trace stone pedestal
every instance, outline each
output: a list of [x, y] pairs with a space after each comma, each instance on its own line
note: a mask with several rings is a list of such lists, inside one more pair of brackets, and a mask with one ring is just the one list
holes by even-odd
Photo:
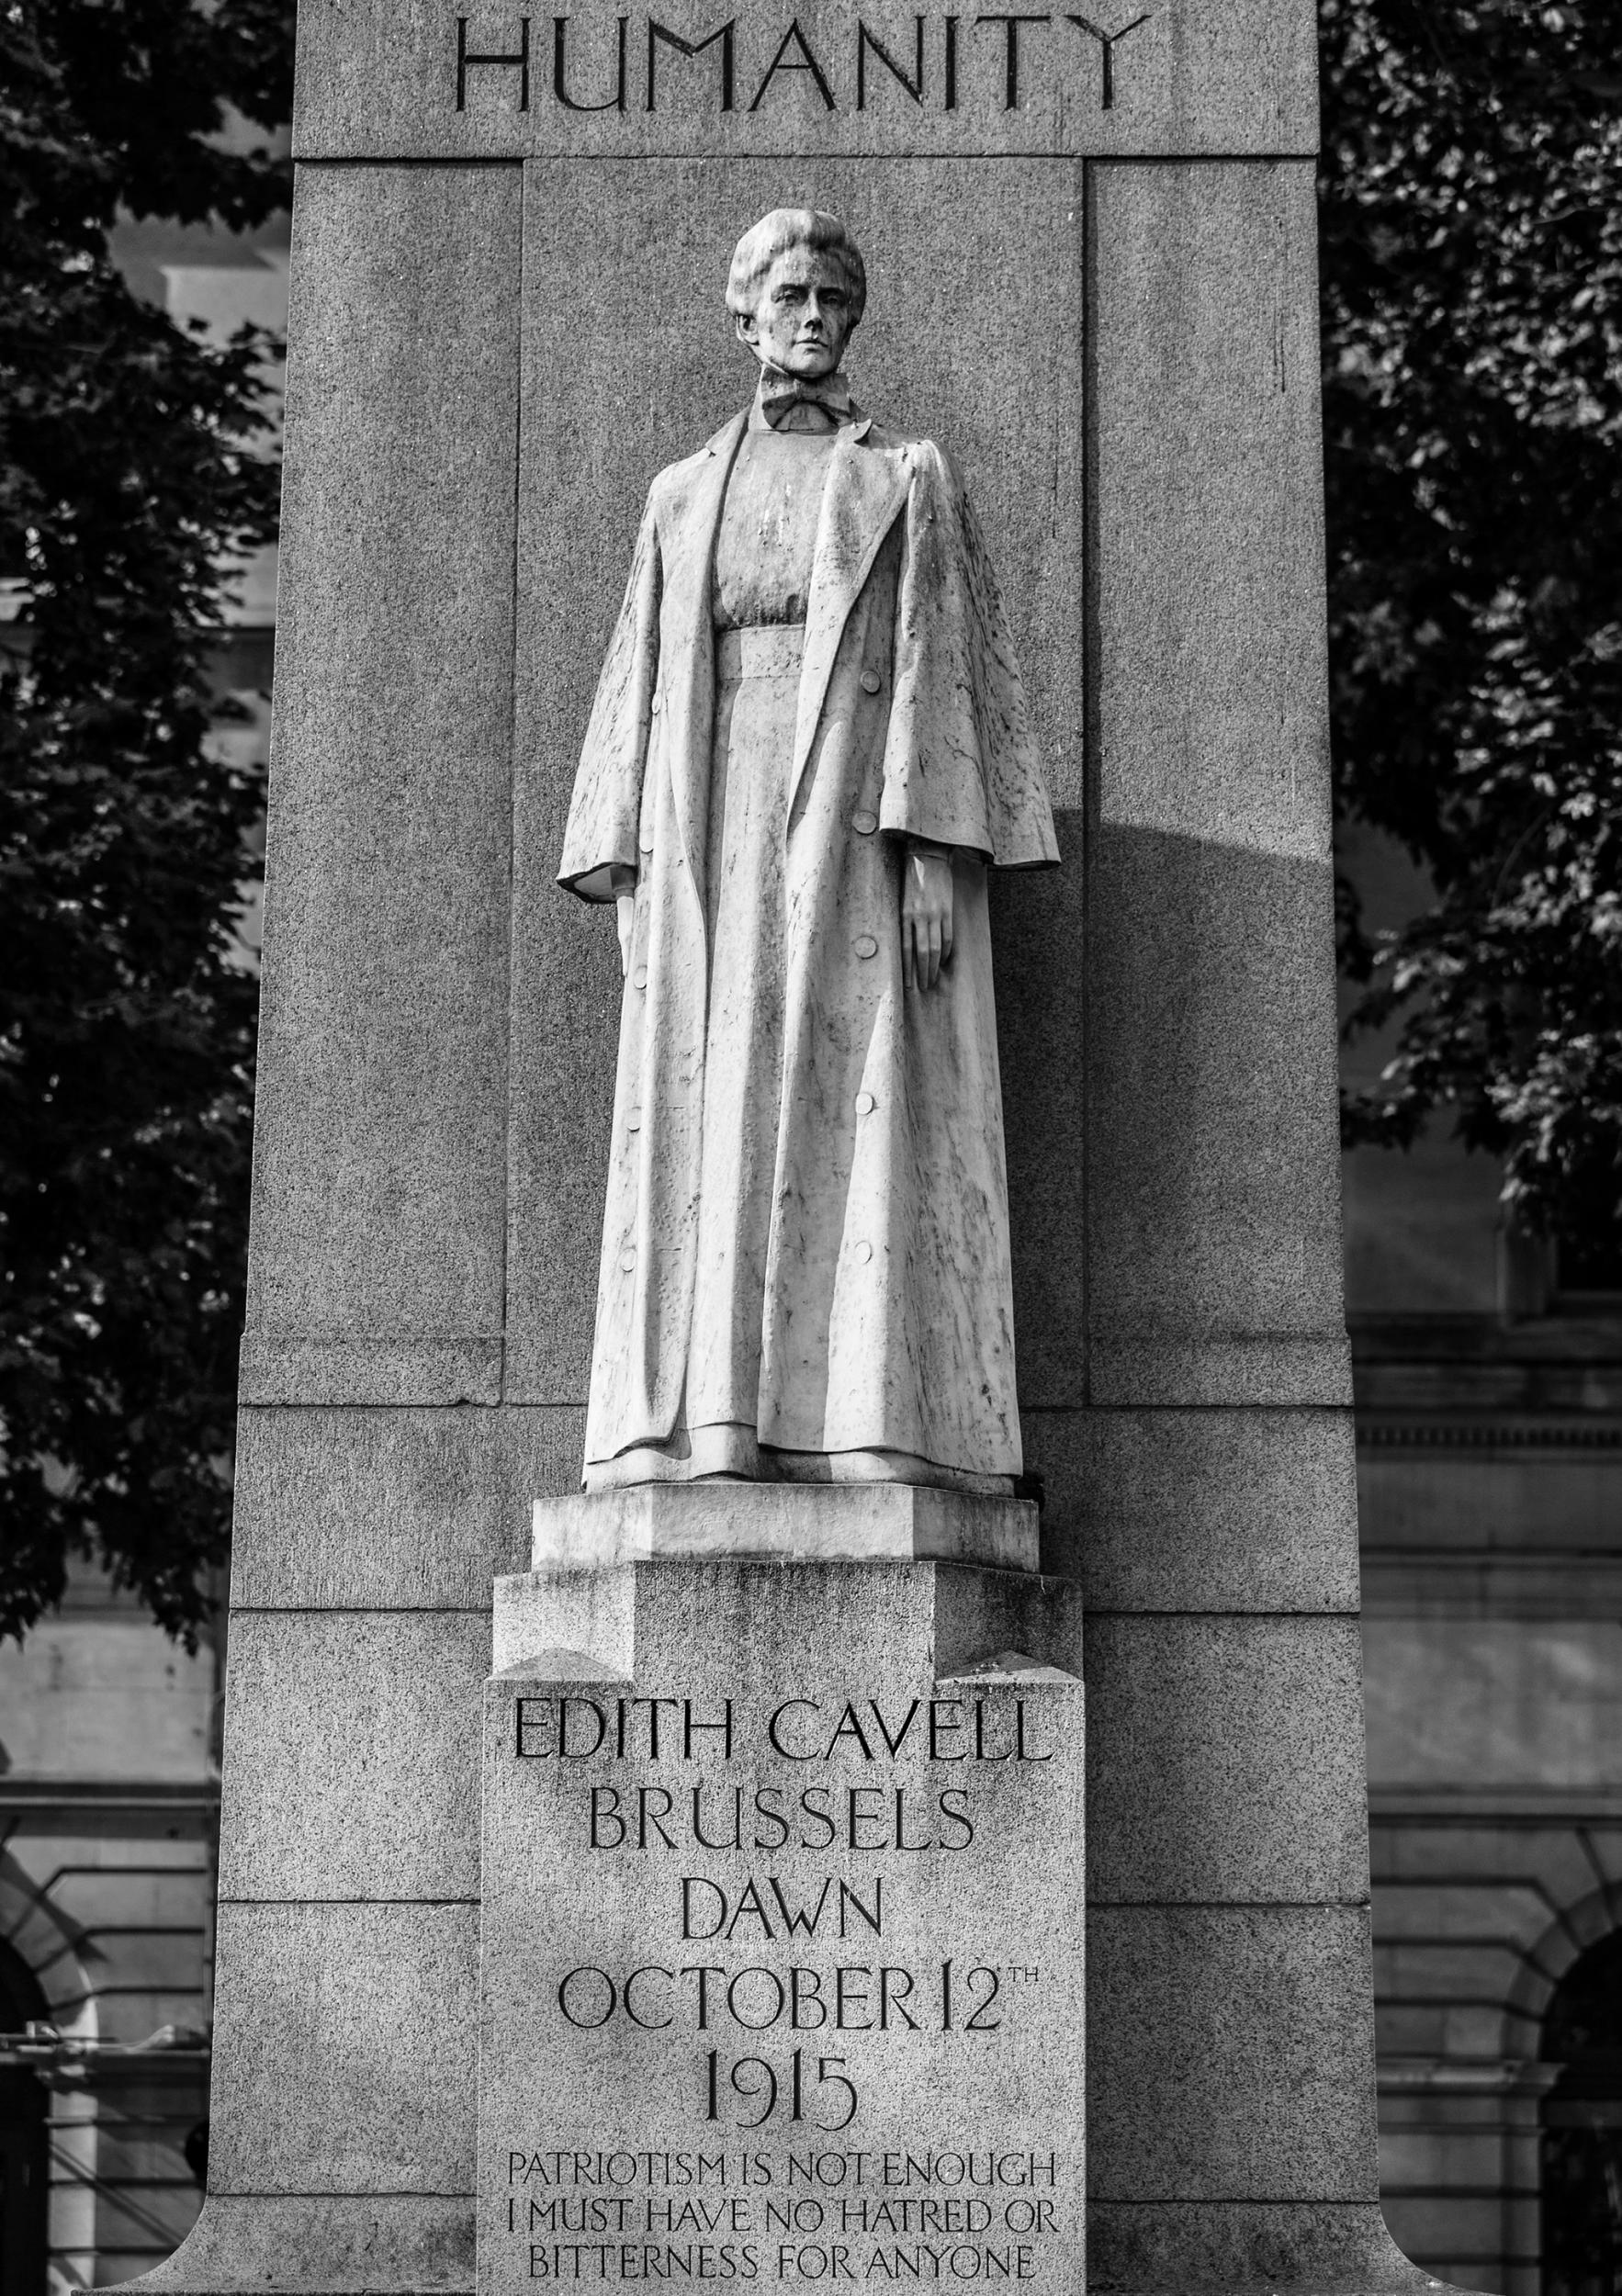
[[[838, 1559], [772, 1559], [781, 1493], [727, 1485], [637, 1494], [653, 1555], [539, 1570], [499, 1581], [485, 1728], [479, 2109], [479, 2287], [492, 2296], [550, 2282], [713, 2281], [796, 2290], [973, 2280], [1070, 2292], [1084, 2280], [1084, 1784], [1079, 1596], [1072, 1584], [974, 1560], [869, 1559], [924, 1492], [794, 1492], [807, 1545], [851, 1550]], [[620, 1503], [584, 1498], [539, 1509], [546, 1540], [614, 1546]], [[998, 1545], [1007, 1530], [993, 1502], [952, 1499], [958, 1548]], [[701, 1559], [667, 1559], [660, 1534], [685, 1539], [695, 1514], [706, 1518], [715, 1551]]]
[[741, 1484], [722, 1482], [636, 1487], [583, 1497], [536, 1500], [534, 1508], [532, 1560], [536, 1570], [619, 1563], [635, 1559], [713, 1558], [721, 1554], [771, 1556], [783, 1560], [933, 1560], [979, 1563], [997, 1570], [1033, 1572], [1039, 1568], [1040, 1511], [1029, 1499], [996, 1499], [906, 1484]]

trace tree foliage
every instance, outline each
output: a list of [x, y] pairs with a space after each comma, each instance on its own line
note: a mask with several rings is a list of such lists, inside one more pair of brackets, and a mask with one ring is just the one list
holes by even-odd
[[204, 1614], [203, 1570], [224, 1553], [237, 1336], [240, 1332], [256, 983], [228, 959], [245, 844], [263, 801], [253, 779], [212, 759], [208, 656], [217, 642], [219, 560], [273, 537], [277, 473], [263, 457], [262, 342], [212, 347], [130, 295], [109, 254], [109, 232], [120, 211], [253, 228], [287, 203], [287, 169], [250, 130], [290, 113], [291, 6], [282, 0], [7, 0], [0, 23], [0, 576], [26, 583], [29, 602], [0, 664], [0, 1631], [19, 1635], [61, 1593], [71, 1551], [96, 1553], [188, 1640]]
[[1354, 895], [1342, 895], [1342, 963], [1363, 988], [1354, 1027], [1398, 1022], [1397, 1052], [1378, 1086], [1348, 1100], [1350, 1138], [1407, 1142], [1432, 1109], [1449, 1109], [1465, 1142], [1504, 1157], [1506, 1199], [1518, 1222], [1578, 1237], [1622, 1220], [1622, 14], [1607, 0], [1322, 0], [1325, 124], [1322, 211], [1333, 699], [1339, 802], [1345, 812], [1401, 839], [1435, 885], [1435, 905], [1397, 934], [1366, 934]]

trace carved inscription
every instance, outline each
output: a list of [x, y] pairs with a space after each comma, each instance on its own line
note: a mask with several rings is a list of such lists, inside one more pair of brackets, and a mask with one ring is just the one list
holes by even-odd
[[[541, 19], [550, 33], [551, 102], [569, 113], [656, 112], [670, 102], [670, 62], [715, 55], [701, 79], [682, 86], [684, 99], [720, 113], [757, 113], [795, 84], [806, 85], [825, 112], [866, 111], [882, 91], [924, 111], [957, 112], [972, 95], [993, 89], [1003, 111], [1021, 110], [1037, 89], [1106, 111], [1115, 108], [1124, 42], [1150, 20], [1151, 10], [1109, 27], [1093, 17], [1072, 13], [916, 14], [907, 40], [860, 17], [836, 49], [824, 38], [819, 48], [796, 17], [781, 28], [733, 17], [691, 37], [655, 17], [623, 15], [584, 35], [570, 15]], [[521, 16], [510, 26], [505, 45], [473, 47], [467, 16], [456, 17], [453, 76], [455, 110], [466, 111], [474, 73], [507, 73], [519, 113], [532, 108], [531, 17]]]
[[[490, 1755], [496, 1831], [524, 1825], [518, 1866], [558, 1877], [524, 1919], [514, 1900], [494, 1916], [508, 1940], [528, 1931], [530, 1965], [522, 2032], [487, 2020], [486, 2047], [535, 2070], [500, 2077], [501, 2125], [486, 2078], [480, 2273], [486, 2287], [554, 2281], [1060, 2282], [1077, 2277], [1081, 2238], [1079, 1689], [963, 1683], [923, 1695], [650, 1696], [589, 1687], [508, 1693]], [[501, 1864], [487, 1844], [487, 1894]]]
[[[509, 2159], [508, 2227], [525, 2235], [531, 2279], [744, 2280], [889, 2284], [918, 2281], [1030, 2281], [1037, 2277], [1037, 2245], [1059, 2229], [1061, 2155], [1024, 2151], [825, 2149], [813, 2144], [774, 2151], [513, 2153]], [[1072, 2215], [1079, 2198], [1073, 2189], [1064, 2205]]]
[[806, 159], [1308, 155], [1317, 148], [1315, 17], [1301, 0], [1057, 0], [1044, 9], [1014, 0], [994, 8], [955, 0], [786, 0], [751, 10], [727, 0], [557, 0], [543, 12], [526, 0], [329, 0], [303, 10], [293, 141], [298, 157], [798, 157]]

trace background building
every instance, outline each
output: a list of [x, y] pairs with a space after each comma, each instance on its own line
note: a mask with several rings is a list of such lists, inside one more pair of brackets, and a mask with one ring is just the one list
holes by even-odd
[[[1385, 2207], [1400, 2245], [1446, 2278], [1516, 2296], [1613, 2289], [1622, 2269], [1622, 1250], [1596, 1249], [1579, 1259], [1502, 1229], [1492, 1165], [1433, 1141], [1407, 1154], [1361, 1151], [1346, 1162], [1346, 1285], [1357, 1375], [1367, 1712]], [[1378, 921], [1393, 921], [1422, 892], [1400, 856], [1354, 838], [1345, 858]], [[1379, 1069], [1380, 1045], [1354, 1046], [1346, 1065], [1360, 1080]]]
[[[1405, 1155], [1359, 1151], [1346, 1166], [1346, 1260], [1357, 1381], [1383, 2187], [1396, 2238], [1439, 2276], [1509, 2296], [1611, 2294], [1622, 2268], [1622, 1252], [1560, 1265], [1545, 1246], [1502, 1232], [1493, 1168], [1436, 1140]], [[0, 2280], [6, 2294], [115, 2283], [147, 2268], [181, 2238], [196, 2215], [207, 2077], [221, 1649], [179, 1651], [127, 1597], [86, 1570], [57, 1615], [0, 1658]], [[217, 330], [286, 320], [286, 242], [146, 228], [122, 234], [119, 256], [136, 290]], [[268, 554], [242, 569], [218, 679], [251, 713], [220, 739], [264, 749], [272, 663], [275, 564]], [[1424, 894], [1399, 853], [1354, 838], [1345, 856], [1378, 921], [1395, 918]], [[1354, 1077], [1379, 1068], [1380, 1045], [1347, 1055]], [[244, 904], [242, 962], [253, 962], [255, 910]]]
[[199, 2190], [186, 2148], [206, 2117], [218, 1774], [219, 1652], [208, 1649], [188, 1659], [133, 1602], [88, 1571], [76, 1578], [61, 1610], [0, 1661], [0, 2026], [6, 2034], [0, 2075], [0, 2285], [11, 2296], [58, 2287], [105, 2285], [149, 2268], [181, 2239], [196, 2215]]

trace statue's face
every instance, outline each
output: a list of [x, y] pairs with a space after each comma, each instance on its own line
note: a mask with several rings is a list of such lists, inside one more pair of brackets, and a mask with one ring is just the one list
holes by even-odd
[[754, 312], [737, 317], [737, 332], [763, 365], [768, 363], [791, 375], [817, 380], [833, 372], [839, 366], [853, 325], [851, 297], [841, 268], [826, 254], [800, 246], [777, 256], [759, 292]]

